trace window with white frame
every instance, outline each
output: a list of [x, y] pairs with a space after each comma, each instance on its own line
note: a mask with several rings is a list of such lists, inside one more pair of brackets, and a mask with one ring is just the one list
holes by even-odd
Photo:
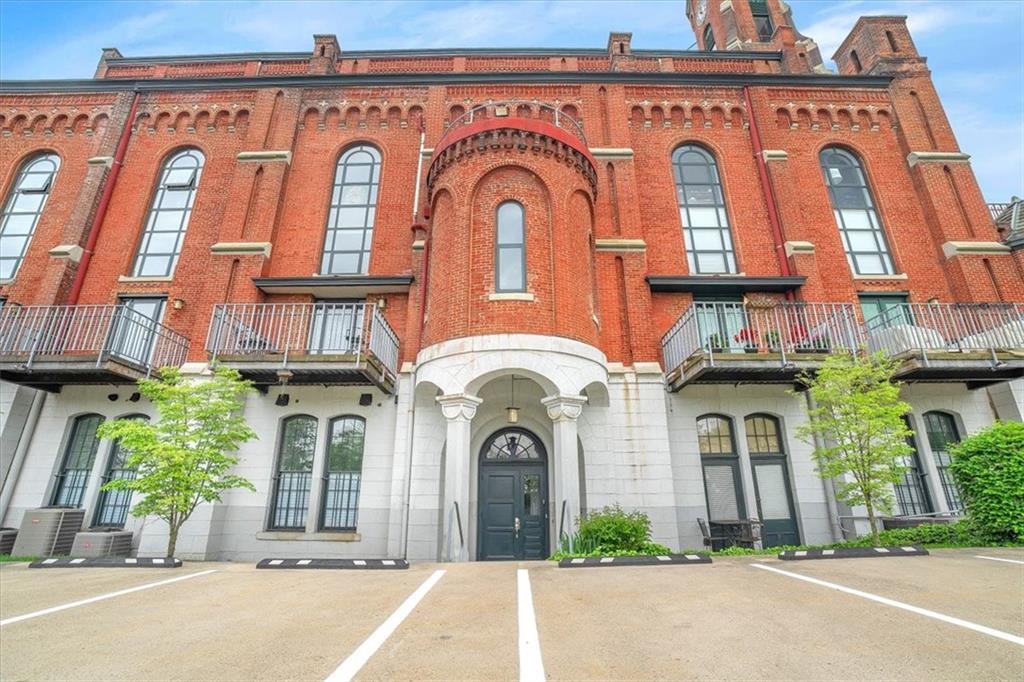
[[46, 203], [60, 164], [60, 159], [56, 154], [46, 153], [27, 160], [22, 166], [14, 180], [0, 217], [0, 280], [11, 279], [17, 274]]
[[523, 206], [515, 201], [506, 201], [499, 205], [496, 212], [496, 248], [495, 291], [499, 293], [504, 292], [526, 292], [526, 279], [525, 216]]
[[169, 277], [173, 273], [183, 245], [205, 160], [204, 156], [198, 149], [191, 148], [181, 150], [168, 157], [162, 168], [135, 261], [132, 274], [137, 277]]

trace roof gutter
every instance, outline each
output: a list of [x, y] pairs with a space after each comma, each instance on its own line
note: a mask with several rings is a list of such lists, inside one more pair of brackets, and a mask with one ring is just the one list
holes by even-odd
[[135, 90], [130, 110], [123, 126], [110, 171], [106, 179], [101, 198], [88, 233], [87, 242], [68, 297], [67, 303], [72, 306], [78, 301], [84, 281], [114, 189], [121, 169], [139, 104], [140, 96], [139, 92]]

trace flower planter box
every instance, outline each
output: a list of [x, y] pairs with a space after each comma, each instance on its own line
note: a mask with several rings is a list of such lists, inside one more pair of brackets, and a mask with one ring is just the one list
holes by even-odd
[[28, 568], [163, 568], [179, 568], [183, 565], [180, 559], [169, 557], [145, 558], [113, 557], [96, 557], [92, 558], [47, 558], [33, 561]]
[[568, 558], [561, 559], [558, 564], [558, 568], [579, 568], [621, 566], [689, 565], [694, 564], [708, 564], [712, 563], [711, 557], [705, 554], [671, 554], [669, 555], [645, 556], [635, 556]]
[[337, 570], [400, 570], [409, 568], [408, 561], [400, 559], [281, 559], [268, 558], [260, 561], [255, 568], [260, 569]]
[[867, 547], [808, 550], [789, 550], [778, 553], [778, 558], [782, 560], [806, 560], [829, 559], [860, 558], [898, 557], [915, 556], [928, 556], [929, 552], [921, 546], [887, 546], [885, 547]]

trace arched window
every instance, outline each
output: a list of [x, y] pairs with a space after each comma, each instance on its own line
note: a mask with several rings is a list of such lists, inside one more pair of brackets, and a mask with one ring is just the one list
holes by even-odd
[[713, 51], [716, 46], [712, 27], [709, 23], [703, 31], [704, 49], [708, 51]]
[[526, 292], [526, 257], [524, 208], [516, 201], [508, 201], [499, 205], [496, 212], [496, 292]]
[[711, 522], [743, 519], [746, 515], [744, 501], [740, 485], [738, 462], [731, 420], [727, 417], [715, 415], [706, 415], [698, 418], [696, 422], [698, 445], [701, 456], [709, 518]]
[[182, 149], [168, 157], [163, 166], [133, 268], [133, 275], [137, 277], [169, 277], [173, 273], [181, 251], [205, 160], [204, 156], [198, 149]]
[[350, 148], [341, 155], [336, 168], [321, 265], [321, 274], [364, 274], [368, 272], [381, 170], [381, 156], [379, 150], [369, 145], [361, 144]]
[[97, 414], [86, 414], [75, 418], [65, 449], [61, 469], [58, 475], [52, 502], [53, 506], [77, 508], [81, 506], [87, 483], [99, 445], [100, 440], [96, 431], [105, 418]]
[[904, 415], [903, 419], [907, 427], [911, 432], [907, 439], [908, 445], [912, 448], [912, 452], [903, 461], [905, 468], [900, 481], [894, 484], [894, 488], [900, 515], [917, 515], [929, 513], [933, 511], [924, 478], [925, 474], [921, 465], [917, 442], [912, 426], [908, 417]]
[[269, 526], [273, 529], [285, 529], [300, 530], [305, 529], [317, 432], [317, 419], [308, 415], [297, 415], [283, 419], [274, 484]]
[[365, 433], [365, 422], [361, 417], [351, 416], [343, 416], [331, 420], [327, 451], [322, 508], [322, 528], [329, 530], [354, 530], [357, 525]]
[[789, 478], [784, 439], [779, 419], [771, 415], [755, 414], [746, 417], [744, 423], [746, 442], [751, 461], [755, 496], [760, 519], [763, 525], [763, 543], [765, 547], [799, 544], [799, 535]]
[[[125, 524], [130, 507], [132, 492], [123, 490], [101, 490], [93, 525], [97, 527], [106, 527], [123, 528]], [[128, 453], [119, 440], [113, 443], [105, 472], [102, 481], [102, 485], [115, 480], [130, 480], [135, 478], [136, 471], [126, 465]], [[149, 421], [146, 415], [136, 414], [123, 417], [124, 420], [136, 420]]]
[[852, 50], [850, 54], [851, 61], [854, 67], [855, 73], [862, 73], [862, 66], [860, 60], [856, 51]]
[[837, 147], [827, 147], [820, 152], [820, 162], [829, 191], [836, 222], [841, 233], [849, 264], [856, 275], [886, 275], [895, 273], [888, 245], [876, 210], [874, 201], [859, 159], [848, 151]]
[[949, 445], [958, 443], [961, 439], [954, 417], [949, 413], [933, 411], [924, 414], [926, 433], [946, 500], [950, 510], [961, 510], [963, 506], [960, 494], [952, 475], [948, 469], [951, 459], [949, 452]]
[[56, 154], [48, 153], [31, 159], [24, 163], [14, 181], [0, 217], [0, 280], [12, 279], [17, 273], [44, 208], [55, 177], [60, 165], [60, 159]]
[[724, 198], [723, 189], [714, 157], [703, 148], [695, 145], [685, 145], [675, 150], [672, 159], [678, 202], [690, 272], [694, 274], [733, 273], [737, 272], [735, 254]]

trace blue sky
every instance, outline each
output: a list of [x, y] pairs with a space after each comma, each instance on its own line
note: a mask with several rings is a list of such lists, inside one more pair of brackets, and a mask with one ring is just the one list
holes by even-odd
[[[685, 49], [695, 42], [685, 17], [685, 0], [603, 0], [463, 1], [365, 0], [357, 2], [186, 1], [136, 2], [20, 2], [0, 0], [0, 79], [90, 77], [102, 47], [118, 47], [126, 56], [251, 51], [305, 51], [311, 49], [313, 33], [337, 33], [343, 50], [430, 47], [604, 47], [609, 31], [633, 31], [633, 47]], [[827, 60], [861, 14], [907, 14], [915, 42], [928, 62], [963, 150], [973, 156], [973, 166], [988, 201], [1004, 201], [1014, 194], [1024, 197], [1024, 0], [791, 0], [798, 29], [818, 41]]]

